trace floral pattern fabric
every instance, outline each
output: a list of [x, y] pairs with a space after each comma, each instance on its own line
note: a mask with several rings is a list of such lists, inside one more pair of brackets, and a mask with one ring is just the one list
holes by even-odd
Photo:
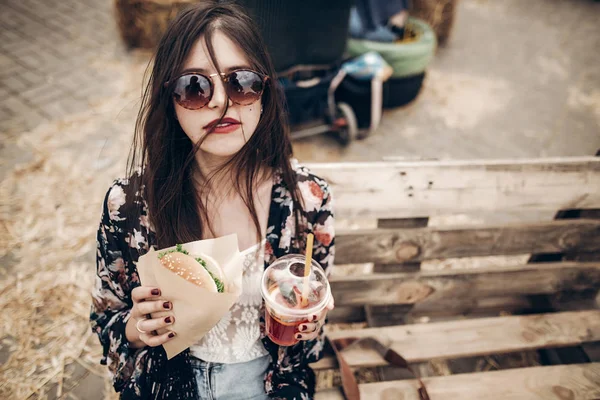
[[[90, 317], [92, 329], [98, 336], [103, 348], [102, 363], [107, 365], [112, 375], [115, 390], [129, 393], [127, 398], [167, 398], [174, 385], [160, 385], [148, 378], [148, 372], [152, 366], [155, 353], [148, 347], [137, 349], [130, 348], [125, 335], [125, 328], [132, 307], [131, 290], [141, 284], [136, 267], [138, 258], [156, 245], [154, 232], [149, 222], [147, 206], [141, 190], [132, 198], [127, 198], [125, 190], [130, 183], [126, 178], [114, 181], [105, 198], [101, 220], [97, 236], [97, 274]], [[329, 275], [334, 259], [334, 229], [333, 198], [329, 186], [325, 181], [294, 161], [293, 165], [304, 204], [301, 212], [299, 242], [291, 239], [296, 236], [294, 210], [291, 194], [278, 173], [274, 177], [264, 253], [265, 268], [281, 256], [292, 253], [303, 254], [307, 233], [313, 232], [315, 236], [313, 257]], [[265, 390], [271, 398], [306, 400], [314, 396], [315, 376], [308, 364], [320, 359], [324, 341], [322, 328], [316, 340], [302, 341], [293, 346], [281, 347], [271, 341], [264, 333], [264, 302], [260, 314], [261, 339], [272, 360], [265, 378]], [[137, 221], [126, 221], [125, 215], [131, 215], [132, 206], [138, 216]], [[178, 376], [194, 376], [182, 374]]]

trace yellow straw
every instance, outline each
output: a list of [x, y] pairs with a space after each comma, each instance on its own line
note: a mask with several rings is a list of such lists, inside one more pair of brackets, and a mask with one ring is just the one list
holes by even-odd
[[307, 242], [305, 254], [306, 254], [305, 262], [304, 275], [303, 285], [302, 296], [301, 302], [303, 307], [306, 307], [308, 304], [309, 277], [311, 269], [312, 254], [313, 246], [313, 239], [314, 235], [310, 232], [307, 237]]

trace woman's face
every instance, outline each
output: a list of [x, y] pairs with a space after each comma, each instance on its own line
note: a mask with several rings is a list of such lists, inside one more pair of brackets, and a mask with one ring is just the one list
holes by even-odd
[[[198, 156], [205, 159], [228, 159], [239, 151], [254, 133], [261, 115], [261, 101], [259, 100], [252, 104], [244, 106], [233, 103], [227, 97], [222, 79], [216, 74], [212, 79], [214, 90], [211, 100], [207, 105], [198, 110], [189, 110], [174, 102], [176, 114], [180, 125], [186, 134], [194, 144], [202, 141]], [[226, 36], [217, 30], [213, 36], [213, 46], [216, 58], [222, 71], [226, 74], [235, 69], [252, 69], [244, 53]], [[200, 38], [195, 44], [183, 67], [184, 71], [189, 69], [207, 76], [219, 73], [212, 63], [204, 39]], [[218, 126], [215, 132], [208, 133], [211, 125], [217, 123], [228, 103], [228, 109], [226, 114], [223, 118], [222, 125]]]

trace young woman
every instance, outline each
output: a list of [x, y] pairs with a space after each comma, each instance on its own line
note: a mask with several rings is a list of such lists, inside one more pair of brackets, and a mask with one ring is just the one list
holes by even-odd
[[[301, 325], [297, 334], [299, 344], [281, 348], [264, 335], [264, 308], [258, 285], [262, 270], [277, 258], [289, 253], [303, 253], [307, 232], [315, 233], [313, 256], [328, 273], [334, 257], [332, 197], [327, 183], [293, 161], [289, 133], [272, 65], [257, 28], [238, 6], [204, 1], [181, 13], [172, 21], [158, 47], [137, 125], [128, 178], [115, 181], [105, 197], [102, 217], [98, 232], [97, 277], [90, 320], [104, 349], [103, 363], [107, 364], [114, 378], [114, 386], [122, 398], [283, 399], [311, 399], [314, 392], [314, 375], [308, 364], [319, 359], [323, 343], [322, 330], [327, 312], [312, 317], [313, 322]], [[168, 361], [161, 345], [178, 334], [171, 330], [163, 335], [155, 335], [157, 329], [171, 326], [178, 312], [161, 294], [160, 287], [141, 286], [136, 267], [137, 258], [152, 248], [160, 249], [180, 243], [217, 237], [236, 232], [245, 259], [243, 293], [227, 315], [199, 343]], [[148, 314], [171, 309], [168, 317], [147, 319]]]

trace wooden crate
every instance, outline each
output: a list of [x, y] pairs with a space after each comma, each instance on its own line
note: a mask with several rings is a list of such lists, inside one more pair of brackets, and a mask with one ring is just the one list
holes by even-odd
[[[595, 297], [600, 285], [600, 208], [600, 158], [579, 157], [524, 160], [338, 163], [308, 165], [331, 184], [335, 195], [336, 217], [340, 225], [349, 226], [348, 220], [372, 227], [338, 229], [336, 237], [336, 270], [348, 268], [345, 264], [374, 263], [376, 273], [357, 275], [334, 274], [330, 281], [337, 307], [330, 314], [330, 322], [368, 322], [368, 328], [328, 331], [329, 338], [373, 336], [387, 343], [411, 363], [552, 349], [577, 349], [579, 357], [569, 359], [570, 365], [545, 365], [486, 372], [476, 372], [423, 378], [432, 399], [513, 399], [600, 398], [600, 361], [597, 350], [600, 339], [600, 313]], [[362, 399], [417, 399], [417, 383], [413, 379], [360, 384]], [[467, 257], [511, 256], [526, 255], [520, 264], [496, 264], [471, 268], [442, 268], [426, 268], [422, 264], [441, 259], [455, 260], [457, 265]], [[382, 367], [387, 364], [376, 352], [366, 349], [348, 349], [343, 355], [352, 367]], [[428, 220], [456, 214], [482, 216], [478, 224], [426, 226]], [[341, 399], [340, 389], [335, 388], [317, 392], [318, 400]], [[311, 366], [318, 371], [335, 368], [336, 360], [329, 356]], [[573, 213], [581, 218], [553, 220], [556, 210], [585, 210]], [[553, 254], [552, 262], [527, 262], [529, 254]], [[546, 298], [551, 307], [539, 308], [539, 298]], [[424, 318], [434, 322], [405, 324]]]

